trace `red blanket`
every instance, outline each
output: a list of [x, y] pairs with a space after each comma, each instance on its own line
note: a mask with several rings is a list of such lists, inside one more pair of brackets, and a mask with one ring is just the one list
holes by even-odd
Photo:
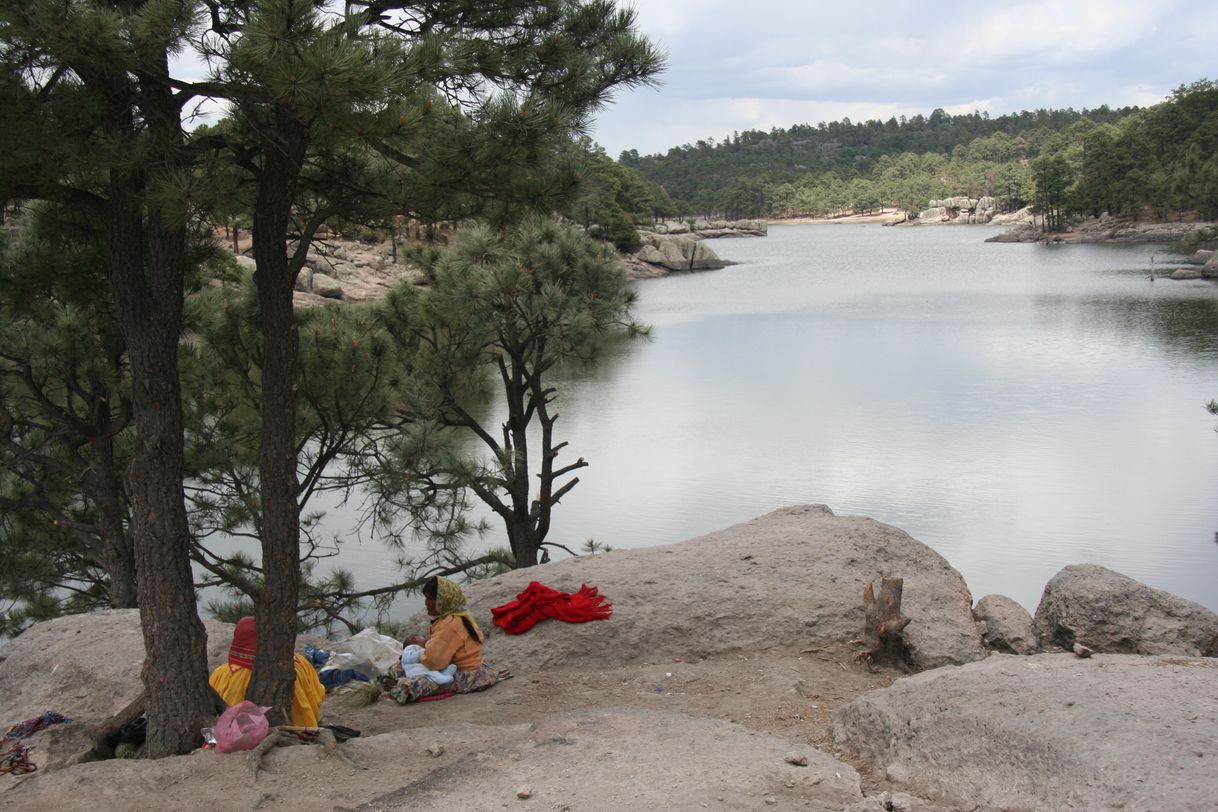
[[596, 587], [583, 584], [577, 593], [563, 593], [533, 580], [513, 601], [492, 609], [493, 623], [501, 628], [508, 634], [520, 634], [533, 627], [538, 621], [549, 618], [575, 623], [610, 618], [613, 605], [601, 595]]

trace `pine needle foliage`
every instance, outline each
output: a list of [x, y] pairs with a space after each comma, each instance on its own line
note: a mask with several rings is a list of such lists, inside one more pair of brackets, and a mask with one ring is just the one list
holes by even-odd
[[[504, 523], [516, 567], [533, 566], [547, 541], [553, 508], [580, 481], [573, 474], [588, 464], [582, 457], [570, 462], [558, 461], [566, 443], [557, 440], [553, 374], [560, 365], [593, 361], [606, 338], [614, 334], [643, 335], [647, 331], [630, 316], [635, 297], [611, 248], [549, 218], [532, 218], [510, 228], [477, 227], [464, 230], [459, 244], [451, 249], [425, 250], [418, 257], [433, 283], [428, 291], [402, 286], [390, 295], [382, 312], [394, 335], [409, 335], [417, 345], [413, 414], [438, 416], [402, 435], [395, 461], [409, 477], [424, 478], [473, 494]], [[495, 386], [505, 401], [506, 416], [498, 427], [477, 406], [476, 380]]]

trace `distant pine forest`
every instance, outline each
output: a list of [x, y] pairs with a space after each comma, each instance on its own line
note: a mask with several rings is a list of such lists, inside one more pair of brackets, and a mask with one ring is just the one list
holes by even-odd
[[569, 214], [619, 232], [640, 219], [711, 213], [731, 219], [770, 217], [829, 216], [897, 208], [916, 214], [932, 200], [956, 196], [993, 197], [1001, 211], [1032, 205], [1042, 215], [1047, 228], [1063, 228], [1072, 215], [1218, 219], [1218, 83], [1204, 79], [1176, 89], [1164, 102], [1147, 108], [1037, 110], [993, 117], [983, 112], [953, 115], [938, 109], [929, 114], [862, 122], [840, 121], [763, 131], [749, 130], [671, 148], [668, 153], [642, 156], [635, 150], [622, 152], [615, 165], [603, 152], [591, 174], [601, 176], [587, 185], [582, 209]]

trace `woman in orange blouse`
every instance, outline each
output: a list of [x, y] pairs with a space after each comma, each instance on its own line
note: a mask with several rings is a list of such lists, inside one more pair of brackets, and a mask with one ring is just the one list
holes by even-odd
[[404, 676], [399, 663], [391, 667], [389, 675], [382, 680], [382, 686], [391, 697], [402, 704], [423, 699], [443, 693], [467, 693], [486, 689], [509, 675], [505, 672], [497, 673], [483, 662], [483, 645], [486, 638], [465, 606], [465, 598], [459, 586], [447, 578], [436, 576], [428, 580], [422, 588], [427, 613], [432, 618], [429, 637], [408, 637], [404, 643], [424, 646], [420, 661], [428, 670], [441, 671], [451, 664], [456, 664], [457, 670], [452, 683], [440, 686], [424, 675]]

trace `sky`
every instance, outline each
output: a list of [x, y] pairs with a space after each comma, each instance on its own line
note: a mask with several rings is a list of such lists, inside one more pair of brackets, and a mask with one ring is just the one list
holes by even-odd
[[639, 30], [666, 52], [668, 64], [656, 87], [623, 91], [597, 118], [589, 133], [612, 158], [631, 148], [642, 154], [664, 153], [671, 147], [730, 136], [731, 132], [834, 121], [847, 117], [855, 121], [927, 114], [939, 107], [952, 114], [986, 110], [993, 116], [1027, 109], [1158, 104], [1176, 87], [1204, 78], [1218, 81], [1218, 0], [1027, 0], [1017, 3], [971, 4], [879, 1], [859, 4], [810, 0], [626, 0], [637, 12]]

